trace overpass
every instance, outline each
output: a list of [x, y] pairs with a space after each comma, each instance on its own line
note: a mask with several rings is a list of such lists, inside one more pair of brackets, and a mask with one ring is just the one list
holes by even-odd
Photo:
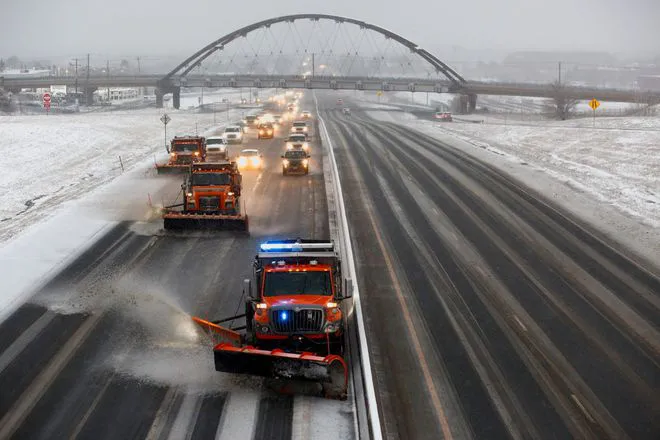
[[[461, 95], [464, 113], [475, 109], [478, 94], [553, 98], [558, 93], [553, 84], [488, 82], [468, 81], [437, 57], [396, 33], [356, 19], [324, 14], [298, 14], [271, 18], [238, 29], [211, 42], [193, 54], [166, 74], [132, 75], [101, 75], [34, 78], [0, 78], [0, 86], [13, 92], [25, 88], [44, 88], [54, 85], [76, 86], [85, 92], [89, 100], [94, 90], [107, 87], [155, 87], [158, 106], [163, 105], [163, 95], [172, 93], [174, 107], [179, 109], [181, 88], [192, 87], [225, 88], [290, 88], [311, 89], [453, 93]], [[261, 51], [251, 47], [252, 53], [240, 54], [251, 63], [239, 66], [245, 71], [217, 72], [234, 62], [235, 55], [214, 71], [203, 73], [191, 73], [194, 69], [210, 63], [213, 56], [227, 51], [258, 31], [268, 32], [267, 38], [275, 39], [272, 28], [278, 25], [290, 27], [299, 22], [312, 23], [329, 22], [337, 26], [343, 25], [355, 27], [363, 33], [380, 37], [382, 46], [390, 45], [400, 49], [391, 56], [393, 62], [385, 60], [386, 52], [379, 47], [367, 56], [363, 55], [358, 61], [367, 62], [376, 74], [351, 75], [352, 67], [358, 58], [358, 49], [353, 47], [346, 53], [336, 48], [310, 48], [308, 43], [295, 47], [292, 52], [308, 60], [311, 52], [311, 72], [299, 73], [294, 65], [292, 72], [275, 71], [275, 65], [290, 64], [290, 60], [282, 60], [282, 50]], [[562, 92], [565, 96], [577, 99], [591, 99], [648, 104], [660, 102], [660, 92], [605, 88], [563, 86]], [[316, 72], [315, 52], [329, 60], [334, 71]], [[413, 65], [421, 66], [426, 75], [415, 72], [403, 72], [407, 75], [393, 74]], [[313, 39], [315, 33], [311, 32], [301, 41]]]
[[[161, 104], [163, 94], [159, 90], [166, 90], [173, 94], [177, 103], [181, 88], [193, 87], [222, 88], [265, 88], [378, 91], [389, 92], [407, 91], [412, 92], [453, 93], [470, 96], [485, 95], [496, 95], [553, 98], [557, 92], [552, 84], [466, 81], [459, 89], [449, 81], [408, 78], [338, 77], [278, 75], [274, 76], [248, 75], [201, 75], [173, 76], [163, 82], [163, 75], [148, 75], [92, 76], [83, 79], [72, 76], [35, 78], [0, 78], [0, 86], [8, 90], [19, 91], [25, 88], [47, 88], [53, 85], [77, 86], [82, 90], [94, 91], [99, 88], [112, 87], [153, 87], [157, 89], [157, 95]], [[585, 100], [595, 98], [601, 101], [610, 101], [651, 104], [660, 102], [660, 92], [581, 86], [564, 86], [564, 93], [572, 98]]]

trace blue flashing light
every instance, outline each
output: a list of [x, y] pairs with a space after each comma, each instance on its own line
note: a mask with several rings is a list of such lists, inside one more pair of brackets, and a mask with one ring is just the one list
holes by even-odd
[[281, 321], [286, 321], [288, 317], [288, 313], [286, 311], [282, 311], [280, 314]]
[[288, 243], [270, 242], [268, 243], [263, 243], [260, 245], [260, 249], [265, 252], [282, 251], [288, 251], [303, 250], [299, 243]]

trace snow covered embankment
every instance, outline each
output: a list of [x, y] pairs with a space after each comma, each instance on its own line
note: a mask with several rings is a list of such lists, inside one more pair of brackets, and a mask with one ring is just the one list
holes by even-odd
[[[136, 111], [49, 116], [0, 116], [0, 153], [3, 159], [0, 163], [0, 193], [2, 197], [0, 205], [0, 243], [6, 241], [33, 224], [53, 214], [54, 210], [63, 203], [76, 199], [93, 189], [113, 179], [132, 167], [149, 156], [166, 154], [163, 126], [159, 119], [163, 110], [148, 109]], [[213, 124], [213, 114], [204, 114], [170, 111], [172, 120], [168, 126], [168, 138], [177, 134], [203, 134], [222, 124]], [[240, 116], [240, 110], [230, 110], [232, 121]], [[224, 126], [226, 114], [216, 117]]]

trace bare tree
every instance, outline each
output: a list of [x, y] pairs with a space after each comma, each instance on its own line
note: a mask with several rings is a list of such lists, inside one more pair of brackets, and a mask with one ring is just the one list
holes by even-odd
[[570, 96], [569, 92], [565, 85], [564, 85], [556, 81], [551, 85], [552, 89], [552, 97], [548, 103], [547, 106], [552, 113], [560, 120], [567, 120], [573, 112], [579, 100]]

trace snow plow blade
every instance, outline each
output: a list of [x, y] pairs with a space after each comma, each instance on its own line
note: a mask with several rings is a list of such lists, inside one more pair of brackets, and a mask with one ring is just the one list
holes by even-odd
[[270, 378], [281, 378], [286, 380], [309, 381], [319, 383], [322, 387], [325, 397], [344, 400], [347, 396], [348, 378], [348, 373], [345, 361], [341, 356], [336, 355], [320, 356], [310, 353], [290, 353], [278, 349], [272, 350], [261, 350], [249, 346], [237, 347], [229, 343], [220, 343], [214, 349], [215, 370], [221, 372], [252, 375]]
[[167, 212], [163, 214], [164, 224], [164, 228], [168, 230], [187, 230], [192, 229], [215, 230], [229, 230], [249, 232], [249, 225], [247, 215], [203, 214], [187, 214], [181, 213]]
[[187, 174], [190, 170], [190, 164], [178, 164], [174, 165], [166, 164], [156, 164], [157, 174]]

